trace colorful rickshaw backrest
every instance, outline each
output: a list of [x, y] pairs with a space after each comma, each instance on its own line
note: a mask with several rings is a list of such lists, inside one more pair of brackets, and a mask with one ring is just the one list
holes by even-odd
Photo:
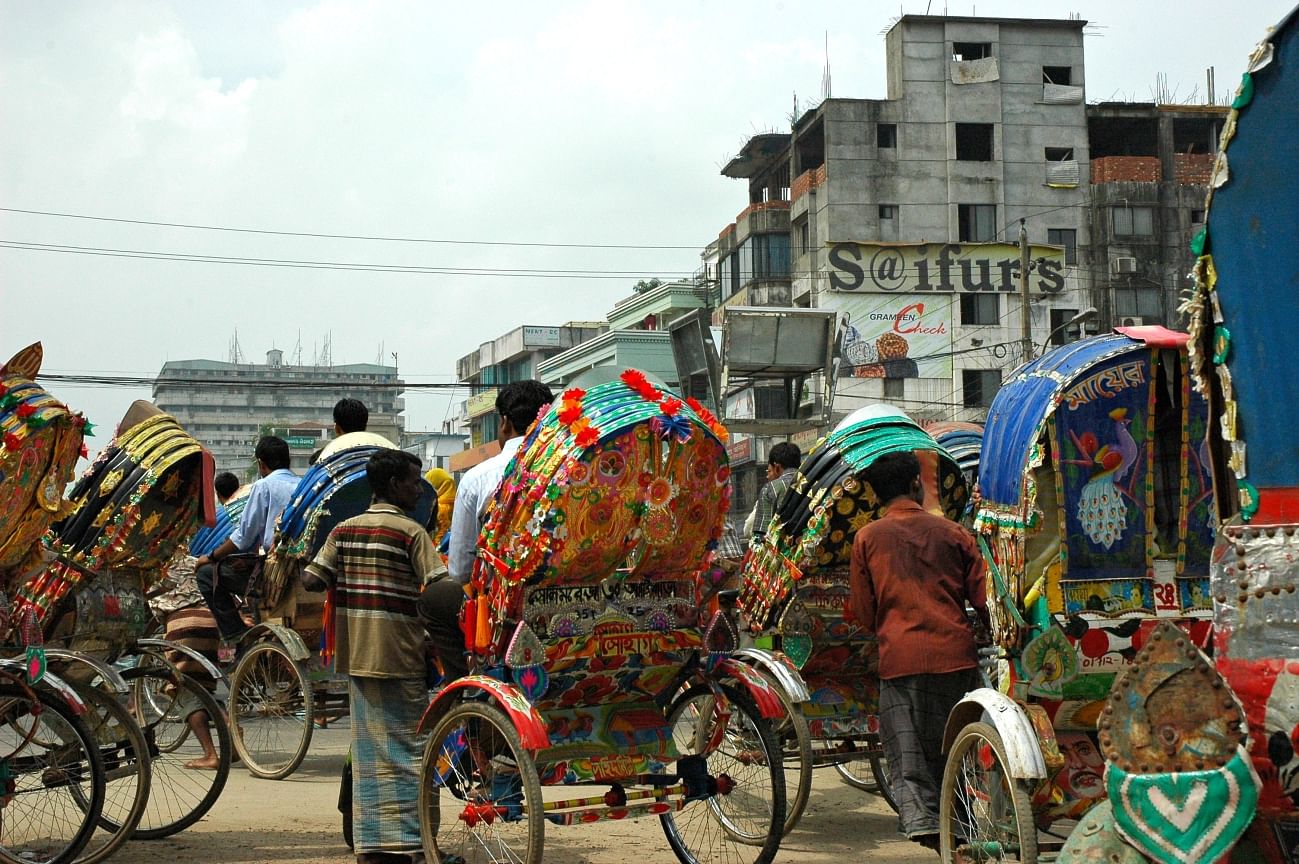
[[789, 491], [783, 496], [762, 542], [751, 549], [751, 556], [745, 568], [739, 604], [750, 628], [758, 632], [772, 625], [794, 591], [796, 581], [812, 571], [847, 567], [856, 531], [879, 516], [881, 503], [863, 475], [876, 459], [887, 453], [915, 451], [921, 462], [926, 508], [958, 521], [970, 495], [959, 464], [929, 434], [897, 408], [877, 404], [850, 415], [807, 454]]
[[[38, 621], [47, 622], [61, 600], [74, 591], [81, 592], [90, 572], [109, 574], [130, 588], [130, 595], [149, 588], [159, 577], [163, 566], [201, 525], [214, 523], [215, 507], [212, 490], [214, 464], [211, 455], [171, 417], [148, 402], [136, 401], [125, 415], [112, 442], [104, 449], [70, 491], [71, 513], [53, 527], [45, 542], [59, 558], [19, 590], [16, 610], [32, 609]], [[88, 616], [99, 613], [108, 618], [128, 614], [110, 602], [105, 610], [78, 609], [78, 627], [93, 626]]]
[[[1020, 649], [1032, 629], [1059, 640], [1058, 622], [1068, 638], [1069, 672], [1032, 685], [1031, 694], [1083, 700], [1088, 706], [1107, 690], [1113, 675], [1140, 647], [1156, 616], [1202, 620], [1186, 624], [1199, 646], [1207, 644], [1209, 599], [1206, 575], [1211, 548], [1213, 495], [1203, 446], [1208, 406], [1191, 389], [1185, 354], [1186, 335], [1158, 327], [1139, 327], [1088, 338], [1056, 349], [1020, 368], [995, 396], [985, 429], [980, 481], [981, 502], [974, 521], [989, 567], [989, 609], [999, 644]], [[1027, 663], [1041, 652], [1025, 647]], [[1077, 725], [1094, 725], [1094, 717]]]
[[9, 580], [39, 562], [40, 539], [50, 525], [66, 514], [71, 506], [62, 497], [83, 448], [83, 437], [87, 430], [86, 420], [55, 399], [35, 381], [43, 357], [40, 343], [33, 343], [9, 360], [0, 370], [0, 591], [9, 589]]
[[[283, 513], [279, 517], [272, 548], [266, 562], [260, 601], [264, 611], [271, 613], [293, 592], [301, 572], [323, 545], [332, 530], [341, 522], [365, 512], [370, 505], [373, 494], [367, 478], [366, 467], [369, 458], [383, 448], [376, 446], [361, 446], [338, 451], [310, 466], [299, 482]], [[426, 523], [436, 496], [431, 486], [421, 478], [422, 490], [413, 518], [422, 525]]]
[[1299, 167], [1293, 152], [1295, 105], [1299, 103], [1299, 15], [1294, 10], [1255, 48], [1223, 129], [1208, 201], [1206, 228], [1191, 244], [1197, 256], [1196, 291], [1189, 303], [1192, 361], [1198, 385], [1209, 401], [1211, 417], [1209, 444], [1222, 527], [1212, 562], [1215, 664], [1244, 704], [1249, 731], [1250, 756], [1263, 782], [1258, 811], [1270, 815], [1281, 852], [1268, 854], [1268, 861], [1299, 860], [1299, 709], [1299, 523], [1299, 439], [1293, 419], [1299, 401], [1299, 381], [1287, 359], [1299, 321], [1296, 282], [1299, 277], [1299, 247], [1294, 237], [1299, 218]]
[[[703, 645], [700, 578], [710, 563], [729, 503], [729, 468], [723, 427], [702, 405], [661, 390], [636, 370], [627, 370], [619, 380], [567, 391], [534, 423], [506, 472], [480, 537], [473, 578], [473, 643], [485, 666], [549, 666], [550, 683], [528, 693], [530, 698], [563, 699], [566, 708], [599, 698], [626, 702], [657, 696], [689, 654]], [[628, 679], [599, 671], [617, 668], [636, 672]]]

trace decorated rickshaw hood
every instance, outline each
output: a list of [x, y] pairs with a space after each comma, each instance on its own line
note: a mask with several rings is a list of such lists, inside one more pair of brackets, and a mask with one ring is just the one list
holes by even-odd
[[1188, 340], [1187, 335], [1156, 326], [1121, 328], [1113, 333], [1090, 337], [1058, 348], [1018, 368], [995, 395], [984, 431], [979, 480], [983, 508], [1003, 511], [1024, 507], [1025, 468], [1048, 420], [1073, 387], [1091, 370], [1104, 361], [1157, 348], [1182, 348]]

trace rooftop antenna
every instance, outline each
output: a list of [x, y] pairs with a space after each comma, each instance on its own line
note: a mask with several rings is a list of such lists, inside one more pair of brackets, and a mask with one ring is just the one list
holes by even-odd
[[301, 366], [302, 350], [302, 346], [301, 333], [299, 328], [297, 338], [292, 355], [293, 359], [291, 363], [295, 366]]
[[238, 365], [244, 362], [242, 351], [240, 346], [236, 327], [228, 345], [228, 362]]
[[830, 63], [828, 53], [828, 29], [825, 33], [825, 62], [822, 83], [822, 100], [830, 99], [831, 94], [831, 80]]

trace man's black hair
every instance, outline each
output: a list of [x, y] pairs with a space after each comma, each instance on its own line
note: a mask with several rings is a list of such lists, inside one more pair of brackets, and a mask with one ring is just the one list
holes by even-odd
[[348, 397], [338, 400], [333, 409], [333, 419], [343, 434], [354, 432], [366, 431], [369, 413], [367, 408], [360, 400]]
[[287, 443], [279, 437], [268, 435], [263, 437], [258, 441], [255, 451], [255, 457], [266, 465], [270, 471], [290, 468], [290, 452]]
[[866, 478], [871, 485], [881, 503], [887, 503], [898, 497], [910, 494], [913, 480], [919, 476], [920, 472], [919, 460], [913, 452], [906, 451], [885, 454], [877, 459], [866, 472]]
[[784, 468], [797, 468], [801, 463], [802, 454], [798, 446], [789, 442], [782, 442], [774, 445], [770, 450], [768, 456], [768, 464], [780, 466]]
[[238, 490], [240, 483], [236, 475], [230, 472], [221, 472], [216, 475], [214, 479], [214, 489], [219, 499], [223, 500], [227, 499], [231, 496]]
[[393, 481], [409, 475], [411, 472], [418, 473], [421, 467], [420, 459], [409, 452], [384, 448], [377, 451], [369, 458], [366, 465], [367, 479], [373, 493], [380, 499], [389, 500]]
[[509, 419], [517, 434], [523, 434], [536, 418], [541, 407], [553, 401], [553, 395], [550, 389], [540, 381], [529, 379], [508, 384], [502, 387], [496, 398], [495, 405], [498, 414]]

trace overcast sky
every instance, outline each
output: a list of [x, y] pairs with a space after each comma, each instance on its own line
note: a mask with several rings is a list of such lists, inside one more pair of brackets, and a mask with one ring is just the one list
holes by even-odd
[[[0, 247], [0, 361], [35, 338], [45, 343], [45, 371], [156, 374], [165, 359], [226, 358], [235, 331], [246, 358], [260, 363], [273, 345], [308, 362], [331, 333], [334, 363], [397, 361], [407, 381], [451, 382], [456, 359], [514, 326], [600, 319], [640, 276], [686, 274], [698, 267], [698, 253], [746, 204], [745, 184], [719, 176], [719, 168], [755, 131], [787, 131], [795, 94], [804, 108], [819, 99], [827, 30], [834, 97], [884, 98], [883, 32], [899, 12], [941, 14], [943, 4], [633, 2], [474, 4], [447, 13], [439, 2], [218, 2], [22, 2], [0, 1], [0, 206], [87, 216], [281, 231], [445, 240], [678, 247], [654, 249], [404, 243], [223, 232], [0, 212], [0, 241], [140, 252], [430, 267], [585, 271], [580, 278], [412, 274], [185, 262]], [[1292, 0], [1261, 0], [1232, 9], [1211, 2], [985, 2], [944, 7], [953, 15], [1081, 17], [1093, 23], [1086, 38], [1087, 100], [1152, 99], [1157, 74], [1164, 73], [1177, 102], [1204, 91], [1204, 68], [1216, 66], [1219, 98], [1234, 90], [1250, 49], [1289, 8]], [[108, 430], [145, 390], [50, 385], [56, 394]], [[449, 414], [446, 396], [411, 391], [406, 396], [408, 429], [437, 429]]]

